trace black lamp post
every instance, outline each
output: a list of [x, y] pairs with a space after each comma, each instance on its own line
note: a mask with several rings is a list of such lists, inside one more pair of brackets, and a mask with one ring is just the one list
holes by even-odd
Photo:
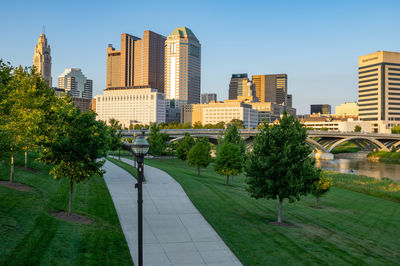
[[138, 181], [135, 186], [138, 190], [138, 201], [137, 199], [138, 207], [138, 260], [139, 266], [143, 266], [143, 216], [142, 207], [143, 203], [142, 196], [142, 184], [143, 180], [144, 160], [144, 156], [148, 153], [150, 146], [146, 139], [144, 137], [145, 132], [145, 128], [142, 128], [142, 136], [138, 136], [133, 143], [132, 148], [135, 155], [137, 161]]

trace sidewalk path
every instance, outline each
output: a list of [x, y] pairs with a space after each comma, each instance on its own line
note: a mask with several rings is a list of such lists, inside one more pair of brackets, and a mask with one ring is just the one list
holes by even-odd
[[[239, 261], [190, 201], [180, 185], [170, 176], [163, 171], [146, 165], [144, 171], [146, 182], [143, 186], [143, 221], [144, 265], [218, 265], [225, 266], [242, 265]], [[112, 198], [135, 265], [137, 265], [137, 192], [134, 186], [136, 180], [127, 172], [107, 160], [104, 166], [106, 173], [104, 177]], [[132, 161], [125, 158], [120, 159], [132, 165]]]

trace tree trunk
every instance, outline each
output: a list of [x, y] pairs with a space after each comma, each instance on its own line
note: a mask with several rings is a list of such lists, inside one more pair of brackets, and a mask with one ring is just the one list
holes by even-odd
[[14, 157], [15, 156], [11, 155], [11, 163], [10, 178], [10, 183], [13, 183], [14, 179]]
[[318, 200], [319, 202], [319, 198], [317, 195], [316, 198], [316, 206], [314, 207], [319, 208], [319, 203]]
[[73, 181], [71, 178], [70, 183], [70, 190], [69, 201], [69, 205], [68, 216], [71, 216], [72, 212], [72, 204], [73, 188]]
[[197, 167], [198, 173], [198, 178], [200, 175], [200, 167], [199, 166]]
[[227, 176], [226, 185], [229, 186], [229, 177], [231, 176], [227, 175], [226, 178]]
[[278, 221], [276, 222], [281, 223], [282, 223], [282, 201], [283, 201], [281, 197], [279, 197], [279, 206]]
[[25, 167], [27, 170], [28, 166], [28, 153], [29, 152], [25, 151]]

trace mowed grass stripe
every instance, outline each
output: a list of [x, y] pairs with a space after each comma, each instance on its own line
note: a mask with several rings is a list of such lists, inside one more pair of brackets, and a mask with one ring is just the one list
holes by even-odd
[[[190, 167], [184, 162], [174, 159], [152, 159], [145, 162], [150, 165], [157, 167], [167, 172], [179, 182], [194, 204], [232, 250], [245, 265], [290, 264], [372, 264], [380, 265], [387, 264], [397, 264], [400, 259], [400, 242], [400, 220], [399, 203], [340, 188], [335, 187], [325, 196], [320, 201], [322, 209], [314, 209], [315, 199], [311, 196], [304, 197], [301, 201], [291, 204], [284, 201], [284, 221], [298, 226], [298, 228], [290, 228], [275, 226], [268, 223], [276, 220], [278, 206], [277, 201], [264, 199], [256, 200], [249, 197], [243, 175], [235, 177], [230, 187], [225, 186], [226, 178], [216, 175], [211, 166], [202, 170], [200, 178], [196, 176], [196, 169]], [[341, 185], [343, 185], [343, 176], [341, 176]]]

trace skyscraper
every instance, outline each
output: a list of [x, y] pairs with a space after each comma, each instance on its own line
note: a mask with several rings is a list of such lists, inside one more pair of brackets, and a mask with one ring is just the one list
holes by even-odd
[[256, 96], [260, 102], [271, 102], [286, 105], [287, 93], [287, 74], [275, 74], [271, 75], [253, 75], [252, 80], [255, 86]]
[[145, 31], [143, 35], [143, 39], [125, 33], [121, 35], [121, 50], [116, 50], [110, 43], [107, 49], [107, 65], [106, 88], [117, 87], [150, 86], [159, 90], [157, 91], [164, 92], [164, 55], [165, 37], [150, 31]]
[[79, 97], [88, 99], [92, 99], [92, 95], [93, 85], [92, 80], [87, 79], [82, 73], [81, 69], [75, 68], [67, 68], [62, 74], [58, 76], [58, 87], [65, 90], [69, 94], [74, 97]]
[[149, 31], [145, 31], [142, 40], [135, 41], [134, 60], [134, 86], [150, 86], [153, 88], [157, 88], [159, 92], [164, 92], [164, 83], [165, 49], [165, 37], [153, 32]]
[[203, 104], [208, 103], [212, 101], [217, 101], [217, 94], [215, 93], [202, 93], [201, 96], [201, 103]]
[[201, 45], [199, 41], [192, 31], [185, 27], [178, 27], [167, 38], [165, 45], [165, 89], [166, 99], [174, 103], [176, 109], [177, 108], [184, 104], [200, 103], [200, 86], [201, 64]]
[[229, 99], [232, 100], [239, 99], [237, 98], [241, 96], [248, 97], [254, 97], [256, 96], [252, 82], [248, 79], [248, 74], [246, 73], [242, 73], [244, 74], [233, 74], [230, 81], [229, 88]]
[[33, 60], [33, 64], [35, 68], [35, 71], [42, 76], [43, 80], [51, 87], [52, 86], [51, 67], [51, 52], [50, 45], [48, 45], [46, 36], [43, 31], [38, 40], [38, 44], [35, 47]]
[[381, 121], [387, 124], [400, 124], [400, 53], [396, 52], [378, 51], [378, 52], [362, 56], [359, 57], [358, 97], [359, 107], [359, 116], [360, 120], [369, 121]]

